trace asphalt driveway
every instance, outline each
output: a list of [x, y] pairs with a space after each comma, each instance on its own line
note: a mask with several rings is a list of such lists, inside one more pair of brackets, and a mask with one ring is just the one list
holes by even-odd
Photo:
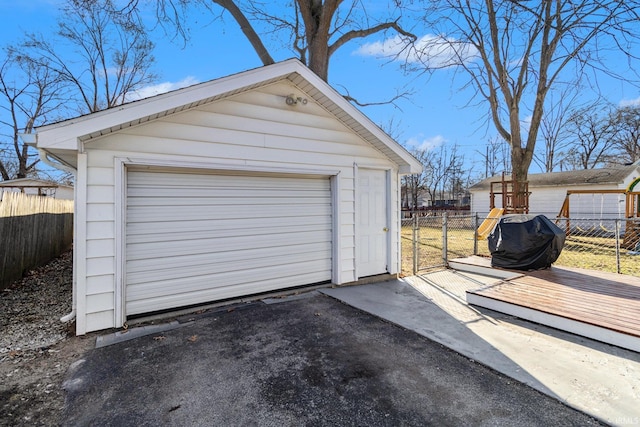
[[389, 323], [318, 293], [309, 293], [305, 298], [285, 299], [276, 304], [255, 303], [221, 309], [179, 319], [181, 327], [92, 350], [80, 361], [65, 383], [67, 396], [63, 425], [171, 425], [178, 426], [245, 425], [268, 426], [307, 425], [358, 425], [365, 426], [434, 425], [508, 425], [529, 426], [552, 425], [577, 426], [600, 425], [597, 421], [531, 388], [499, 374], [415, 333]]

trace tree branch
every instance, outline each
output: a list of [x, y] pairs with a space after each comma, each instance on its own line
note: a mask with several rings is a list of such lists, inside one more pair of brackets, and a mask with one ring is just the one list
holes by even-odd
[[382, 105], [386, 105], [390, 104], [395, 106], [398, 110], [403, 111], [395, 102], [401, 99], [407, 99], [413, 94], [410, 91], [400, 92], [395, 95], [389, 99], [384, 101], [370, 102], [362, 102], [352, 96], [351, 95], [346, 87], [339, 85], [340, 88], [345, 92], [342, 96], [348, 101], [353, 103], [361, 107], [375, 106]]
[[417, 36], [405, 30], [399, 25], [397, 21], [389, 22], [382, 23], [370, 28], [357, 30], [352, 30], [345, 33], [329, 46], [329, 57], [338, 49], [346, 43], [356, 38], [362, 38], [389, 29], [394, 29], [395, 31], [411, 40], [411, 42], [415, 42], [417, 40]]
[[258, 55], [264, 66], [265, 65], [269, 65], [275, 62], [262, 42], [262, 41], [244, 14], [233, 0], [210, 0], [212, 1], [225, 9], [231, 14], [240, 27], [243, 33]]

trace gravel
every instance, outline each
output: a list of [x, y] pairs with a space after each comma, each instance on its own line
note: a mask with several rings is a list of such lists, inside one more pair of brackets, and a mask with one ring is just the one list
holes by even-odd
[[72, 286], [72, 253], [69, 251], [42, 267], [31, 271], [23, 278], [2, 291], [0, 303], [0, 324], [2, 328], [2, 336], [0, 336], [0, 361], [4, 362], [18, 355], [35, 351], [51, 346], [63, 340], [68, 334], [68, 327], [58, 319], [71, 310]]
[[0, 425], [21, 426], [58, 425], [64, 405], [64, 396], [61, 385], [68, 367], [93, 345], [93, 340], [74, 336], [75, 323], [62, 323], [59, 319], [71, 310], [72, 300], [72, 252], [69, 251], [45, 265], [29, 272], [26, 276], [0, 291]]

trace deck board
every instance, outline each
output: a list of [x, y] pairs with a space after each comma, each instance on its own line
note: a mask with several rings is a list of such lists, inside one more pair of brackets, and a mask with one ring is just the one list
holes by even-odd
[[[551, 319], [550, 322], [563, 323], [562, 319], [613, 332], [625, 335], [634, 340], [640, 338], [640, 278], [632, 276], [561, 267], [553, 267], [550, 269], [526, 272], [521, 276], [503, 280], [499, 283], [467, 292], [469, 301], [481, 306], [485, 300], [487, 307], [507, 307], [512, 313], [517, 313], [520, 306], [522, 313], [539, 312], [542, 318]], [[555, 323], [547, 326], [556, 327]]]

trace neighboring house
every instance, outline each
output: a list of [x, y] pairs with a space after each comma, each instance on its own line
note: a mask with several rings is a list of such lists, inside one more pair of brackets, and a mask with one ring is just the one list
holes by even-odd
[[[439, 198], [435, 200], [431, 199], [431, 195], [425, 190], [419, 190], [417, 201], [418, 202], [417, 209], [423, 209], [432, 207], [441, 208], [455, 208], [468, 207], [470, 203], [470, 195], [468, 192], [460, 193], [455, 193], [447, 192], [443, 194], [439, 191], [437, 195]], [[412, 210], [413, 207], [406, 208], [411, 202], [405, 199], [403, 203], [404, 204], [403, 209]]]
[[[529, 209], [530, 214], [543, 214], [553, 219], [558, 215], [568, 190], [625, 190], [634, 181], [640, 177], [640, 161], [631, 165], [607, 168], [548, 173], [528, 174], [530, 194]], [[570, 216], [574, 218], [623, 218], [625, 209], [624, 196], [615, 194], [576, 194], [571, 196], [570, 203]], [[496, 182], [501, 181], [502, 176], [496, 176], [486, 179], [470, 187], [471, 197], [471, 212], [476, 212], [482, 215], [489, 213], [490, 199], [490, 182]], [[497, 207], [501, 207], [499, 195], [496, 199]], [[511, 176], [506, 176], [505, 180], [510, 180]]]
[[289, 60], [36, 129], [35, 137], [25, 136], [30, 144], [76, 171], [74, 302], [78, 333], [123, 326], [128, 318], [158, 311], [315, 283], [345, 284], [367, 276], [399, 272], [399, 239], [400, 175], [421, 172], [420, 163], [350, 103], [297, 60]]
[[443, 194], [439, 192], [437, 195], [437, 199], [433, 200], [428, 196], [423, 199], [423, 206], [430, 207], [437, 207], [448, 208], [446, 207], [458, 208], [467, 206], [468, 207], [470, 203], [470, 195], [467, 193], [455, 193], [447, 192]]
[[36, 195], [52, 197], [56, 199], [61, 199], [74, 200], [74, 191], [73, 187], [54, 182], [37, 179], [26, 178], [12, 180], [0, 181], [0, 200], [2, 197], [2, 192], [16, 192], [31, 195]]

